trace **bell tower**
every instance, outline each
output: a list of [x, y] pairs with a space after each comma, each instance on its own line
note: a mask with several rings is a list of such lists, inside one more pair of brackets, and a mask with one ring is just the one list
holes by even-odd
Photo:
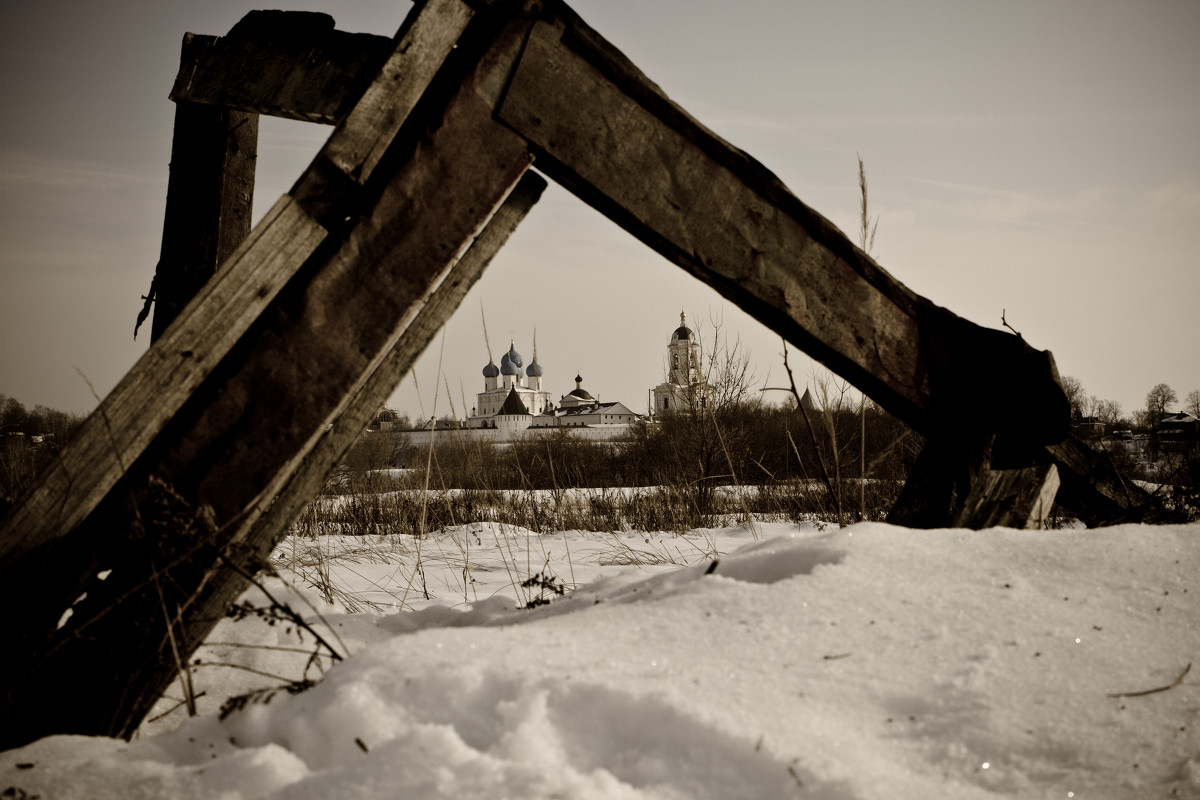
[[679, 327], [673, 331], [668, 347], [668, 383], [686, 387], [698, 383], [700, 379], [700, 345], [694, 332], [687, 325], [686, 312], [681, 311]]
[[694, 331], [687, 326], [686, 312], [681, 312], [679, 326], [672, 333], [667, 350], [666, 381], [652, 390], [653, 397], [650, 414], [671, 411], [687, 412], [704, 405], [711, 390], [704, 382], [702, 374], [701, 345]]

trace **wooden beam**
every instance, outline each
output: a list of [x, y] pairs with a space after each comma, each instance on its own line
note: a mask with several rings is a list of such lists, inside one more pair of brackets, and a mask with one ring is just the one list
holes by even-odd
[[170, 96], [175, 102], [208, 105], [265, 115], [332, 125], [344, 117], [354, 106], [394, 49], [394, 40], [383, 36], [335, 31], [333, 18], [322, 13], [283, 11], [251, 11], [223, 37], [187, 34], [184, 39], [181, 66]]
[[1045, 527], [1059, 486], [1058, 470], [1053, 463], [1019, 469], [999, 470], [986, 470], [974, 483], [952, 523], [953, 527], [963, 527], [977, 530], [994, 527], [1002, 527], [1039, 530]]
[[1090, 527], [1131, 522], [1161, 523], [1183, 521], [1182, 515], [1170, 513], [1157, 498], [1135, 483], [1121, 475], [1108, 455], [1094, 450], [1078, 438], [1072, 436], [1060, 443], [1048, 446], [1046, 450], [1058, 469], [1062, 484], [1057, 498], [1060, 504]]
[[[450, 267], [528, 166], [526, 143], [491, 122], [489, 92], [480, 88], [496, 68], [506, 75], [523, 32], [512, 33], [507, 50], [488, 59], [490, 36], [456, 60], [463, 81], [449, 80], [402, 136], [400, 128], [465, 31], [472, 12], [456, 0], [430, 0], [402, 35], [366, 107], [348, 114], [307, 173], [320, 173], [320, 180], [302, 180], [294, 197], [284, 197], [89, 419], [36, 489], [4, 522], [0, 535], [0, 599], [32, 607], [8, 643], [23, 659], [0, 663], [0, 715], [10, 722], [0, 734], [2, 748], [52, 732], [130, 734], [172, 675], [167, 638], [195, 631], [198, 617], [216, 623], [206, 597], [222, 594], [237, 577], [221, 565], [255, 550], [251, 543], [225, 538], [276, 477], [300, 464], [304, 442], [331, 423], [343, 398], [418, 313], [421, 300]], [[49, 714], [39, 699], [60, 681], [70, 685], [69, 695]], [[334, 237], [312, 216], [314, 207], [339, 224]], [[162, 515], [167, 513], [179, 535], [162, 535]], [[68, 607], [74, 611], [68, 626], [57, 622]], [[391, 167], [375, 173], [387, 153]], [[420, 60], [406, 70], [408, 53]]]
[[1068, 433], [1067, 403], [1050, 353], [1033, 349], [1017, 336], [977, 326], [913, 293], [861, 251], [828, 221], [796, 199], [773, 174], [690, 118], [619, 53], [561, 4], [546, 4], [557, 12], [554, 22], [536, 25], [498, 112], [498, 118], [532, 142], [542, 170], [652, 247], [868, 394], [888, 410], [922, 432], [966, 429], [1002, 433], [1039, 442], [1059, 441]]
[[0, 532], [0, 563], [5, 574], [26, 553], [70, 532], [85, 519], [217, 365], [325, 237], [325, 232], [287, 196], [279, 201], [167, 331], [154, 343], [83, 424], [52, 464], [48, 466], [29, 495], [10, 512]]
[[525, 174], [483, 231], [440, 283], [424, 300], [419, 312], [376, 369], [363, 377], [344, 407], [335, 412], [335, 421], [317, 436], [299, 468], [290, 473], [281, 473], [263, 495], [271, 503], [242, 516], [238, 526], [246, 532], [234, 533], [234, 538], [244, 538], [268, 549], [259, 552], [258, 557], [264, 559], [269, 555], [275, 532], [288, 530], [310, 499], [318, 493], [328, 475], [344, 458], [433, 336], [451, 316], [492, 259], [540, 197], [547, 183], [540, 176], [530, 172]]
[[[38, 486], [5, 518], [0, 539], [0, 563], [4, 563], [38, 544], [71, 531], [88, 515], [212, 371], [326, 238], [326, 232], [293, 196], [283, 196], [166, 331], [81, 426], [71, 444], [44, 474]], [[354, 126], [344, 120], [325, 147], [339, 153], [339, 163], [354, 176], [343, 173], [344, 184], [370, 177], [363, 163], [353, 161], [354, 152], [373, 157], [373, 165], [400, 125], [382, 126], [379, 121], [405, 117], [465, 28], [471, 12], [457, 0], [435, 0], [426, 5], [416, 23], [408, 27], [389, 63], [394, 66], [377, 81], [397, 88], [394, 107], [374, 95]], [[405, 52], [419, 51], [425, 62], [408, 71], [403, 68]], [[329, 176], [329, 160], [319, 157], [307, 171]]]

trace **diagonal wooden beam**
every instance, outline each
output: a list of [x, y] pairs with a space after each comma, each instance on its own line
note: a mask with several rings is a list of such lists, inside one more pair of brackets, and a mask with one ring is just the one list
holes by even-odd
[[1057, 502], [1090, 527], [1130, 522], [1162, 523], [1187, 521], [1183, 512], [1166, 508], [1159, 498], [1120, 474], [1108, 454], [1095, 451], [1086, 443], [1072, 435], [1061, 442], [1047, 446], [1046, 452], [1057, 468], [1062, 480]]
[[1067, 433], [1067, 407], [1052, 356], [1005, 332], [979, 327], [918, 296], [875, 263], [823, 217], [799, 201], [772, 173], [689, 117], [619, 53], [560, 3], [547, 3], [555, 18], [535, 27], [496, 116], [532, 143], [541, 169], [646, 243], [867, 393], [888, 410], [922, 432], [960, 428], [991, 431], [1043, 443], [1061, 440]]
[[257, 558], [266, 559], [279, 531], [286, 531], [314, 495], [318, 493], [328, 475], [341, 462], [434, 335], [453, 314], [489, 263], [540, 197], [546, 185], [545, 180], [533, 172], [527, 172], [467, 251], [435, 288], [428, 293], [411, 324], [401, 333], [376, 368], [361, 376], [358, 385], [334, 414], [334, 422], [316, 434], [299, 467], [291, 472], [281, 471], [261, 495], [268, 503], [242, 516], [232, 538], [253, 542], [258, 549]]
[[[414, 120], [408, 118], [462, 38], [473, 13], [457, 0], [430, 0], [406, 28], [377, 83], [341, 123], [298, 187], [281, 201], [93, 414], [34, 493], [5, 521], [0, 536], [0, 598], [32, 608], [9, 643], [24, 658], [0, 664], [0, 715], [11, 722], [0, 734], [0, 748], [52, 732], [130, 734], [172, 675], [169, 637], [193, 632], [195, 618], [212, 612], [205, 601], [241, 579], [221, 565], [256, 550], [252, 542], [228, 539], [274, 479], [299, 467], [312, 435], [332, 423], [344, 399], [418, 315], [423, 302], [524, 173], [530, 161], [525, 142], [491, 121], [493, 70], [506, 76], [525, 31], [511, 31], [504, 46], [492, 47], [495, 31], [476, 36]], [[36, 702], [56, 682], [68, 682], [70, 695], [50, 715]], [[66, 608], [73, 610], [69, 625], [57, 624]]]
[[[29, 497], [4, 522], [0, 543], [0, 565], [79, 525], [225, 357], [286, 284], [327, 239], [327, 230], [304, 207], [318, 204], [311, 195], [294, 192], [281, 198], [203, 289], [90, 416]], [[321, 173], [311, 183], [334, 183], [336, 174], [343, 186], [364, 184], [411, 109], [451, 51], [473, 14], [459, 0], [432, 0], [408, 27], [376, 83], [380, 88], [365, 95], [358, 108], [343, 121], [306, 173]]]

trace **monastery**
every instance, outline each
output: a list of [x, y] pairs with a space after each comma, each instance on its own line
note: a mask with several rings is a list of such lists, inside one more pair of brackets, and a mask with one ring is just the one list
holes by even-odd
[[[476, 403], [462, 427], [449, 429], [439, 424], [436, 430], [437, 437], [464, 436], [501, 443], [510, 442], [523, 436], [545, 434], [568, 427], [581, 438], [604, 440], [622, 439], [630, 435], [635, 424], [652, 420], [657, 412], [692, 409], [698, 400], [701, 406], [709, 391], [701, 378], [700, 344], [693, 330], [687, 326], [686, 313], [681, 312], [679, 325], [672, 333], [667, 349], [667, 379], [652, 390], [652, 402], [647, 414], [637, 413], [621, 402], [603, 402], [583, 388], [583, 378], [577, 374], [574, 379], [575, 388], [554, 402], [551, 393], [543, 388], [544, 368], [537, 360], [536, 351], [528, 366], [512, 341], [497, 366], [491, 358], [483, 369], [484, 389], [476, 395]], [[424, 430], [405, 432], [411, 444], [419, 446], [428, 442], [430, 431], [427, 424]]]

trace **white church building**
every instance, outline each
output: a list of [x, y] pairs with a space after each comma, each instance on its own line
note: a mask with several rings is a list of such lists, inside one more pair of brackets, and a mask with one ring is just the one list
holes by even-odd
[[[436, 434], [439, 438], [465, 436], [501, 443], [567, 428], [582, 438], [605, 440], [621, 439], [630, 435], [637, 422], [651, 421], [654, 415], [666, 411], [686, 411], [700, 406], [708, 396], [708, 386], [702, 379], [700, 341], [688, 326], [685, 313], [681, 313], [679, 326], [672, 333], [667, 350], [667, 379], [652, 390], [652, 406], [646, 415], [639, 414], [620, 402], [602, 402], [585, 389], [581, 375], [575, 375], [575, 388], [555, 401], [543, 387], [544, 370], [535, 353], [528, 367], [512, 341], [497, 366], [491, 358], [482, 371], [485, 387], [476, 396], [476, 403], [461, 429], [447, 429], [439, 423]], [[430, 430], [406, 432], [410, 442], [418, 446], [428, 442]]]
[[653, 389], [653, 407], [651, 414], [673, 411], [693, 411], [704, 407], [712, 390], [702, 377], [702, 366], [701, 344], [695, 332], [687, 326], [686, 312], [680, 312], [680, 324], [672, 333], [667, 350], [667, 379]]
[[476, 395], [476, 404], [465, 423], [468, 430], [485, 434], [497, 441], [509, 441], [527, 433], [539, 433], [569, 426], [588, 438], [606, 439], [622, 437], [642, 417], [620, 402], [602, 403], [582, 387], [582, 376], [575, 376], [576, 389], [560, 397], [557, 404], [543, 387], [544, 370], [535, 356], [526, 368], [522, 356], [510, 341], [510, 348], [502, 356], [499, 368], [491, 361], [483, 368], [484, 390]]

